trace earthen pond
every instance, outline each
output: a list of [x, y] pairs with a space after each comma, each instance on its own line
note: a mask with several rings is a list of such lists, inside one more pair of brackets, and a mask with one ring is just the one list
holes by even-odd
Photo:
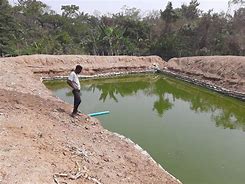
[[[243, 184], [245, 180], [245, 103], [190, 84], [167, 77], [163, 75], [139, 75], [106, 79], [86, 80], [81, 80], [82, 103], [79, 110], [84, 113], [88, 113], [107, 110], [111, 112], [109, 115], [98, 117], [106, 129], [126, 136], [138, 144], [144, 149], [159, 163], [169, 172], [186, 184]], [[58, 97], [69, 103], [73, 104], [73, 97], [70, 89], [67, 85], [65, 81], [50, 81], [44, 83]]]

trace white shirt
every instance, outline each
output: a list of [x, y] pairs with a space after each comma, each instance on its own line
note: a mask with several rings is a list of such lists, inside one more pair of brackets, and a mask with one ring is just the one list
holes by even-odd
[[77, 75], [74, 71], [72, 71], [69, 76], [68, 79], [69, 80], [70, 80], [75, 88], [76, 89], [80, 90], [81, 86], [80, 88], [80, 84], [79, 79]]

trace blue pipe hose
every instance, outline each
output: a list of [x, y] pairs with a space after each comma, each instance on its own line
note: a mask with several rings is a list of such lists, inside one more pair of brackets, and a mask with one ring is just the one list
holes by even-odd
[[110, 111], [104, 111], [102, 112], [97, 112], [88, 114], [88, 116], [92, 117], [96, 116], [105, 115], [110, 113]]

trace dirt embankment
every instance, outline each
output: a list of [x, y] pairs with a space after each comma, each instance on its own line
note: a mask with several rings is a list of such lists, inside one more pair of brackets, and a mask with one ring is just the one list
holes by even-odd
[[158, 184], [171, 183], [176, 184], [180, 182], [158, 166], [152, 159], [134, 144], [126, 139], [103, 129], [97, 120], [86, 116], [74, 119], [68, 116], [73, 107], [52, 96], [52, 95], [41, 82], [40, 76], [66, 75], [78, 63], [83, 65], [86, 72], [91, 73], [124, 70], [124, 71], [148, 69], [155, 65], [163, 67], [164, 63], [159, 57], [105, 57], [83, 56], [42, 56], [25, 56], [13, 58], [0, 58], [0, 183], [6, 184], [13, 183], [29, 184], [30, 183], [62, 183], [62, 181], [69, 183], [111, 183], [115, 184], [120, 183], [124, 184], [139, 183], [160, 183]]
[[51, 55], [35, 55], [31, 56], [22, 56], [8, 59], [13, 61], [26, 66], [32, 70], [35, 74], [39, 74], [43, 77], [48, 76], [48, 77], [52, 76], [56, 76], [67, 75], [70, 71], [76, 64], [80, 64], [84, 67], [83, 72], [84, 75], [92, 75], [100, 73], [116, 72], [135, 71], [140, 71], [152, 69], [156, 65], [160, 68], [164, 67], [166, 63], [159, 57], [155, 56], [140, 57], [124, 56], [93, 56], [71, 55], [61, 55], [57, 56]]
[[218, 92], [224, 92], [233, 96], [232, 94], [236, 95], [242, 99], [243, 97], [245, 100], [245, 57], [239, 56], [201, 56], [197, 57], [174, 58], [169, 60], [167, 65], [168, 70], [173, 71], [178, 76], [183, 76], [191, 79], [195, 79], [193, 83], [201, 82], [205, 86], [210, 86], [214, 85], [212, 89], [216, 90], [215, 89], [219, 88]]
[[158, 68], [162, 68], [166, 66], [166, 62], [159, 57], [155, 56], [141, 57], [121, 56], [113, 56], [109, 57], [105, 56], [93, 56], [71, 55], [33, 55], [31, 56], [23, 56], [8, 58], [0, 58], [0, 84], [1, 84], [0, 88], [17, 91], [21, 92], [30, 93], [41, 96], [45, 98], [52, 96], [51, 94], [42, 83], [40, 83], [42, 77], [67, 76], [70, 72], [77, 64], [81, 64], [83, 66], [83, 70], [81, 75], [91, 75], [107, 73], [135, 71], [135, 72], [151, 70], [157, 66]]

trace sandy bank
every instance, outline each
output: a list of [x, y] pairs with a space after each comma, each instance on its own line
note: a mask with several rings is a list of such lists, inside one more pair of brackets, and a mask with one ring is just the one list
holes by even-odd
[[169, 60], [167, 68], [177, 76], [183, 79], [191, 82], [195, 84], [199, 84], [202, 86], [204, 86], [216, 91], [245, 100], [245, 57], [239, 56], [201, 56], [197, 57], [174, 58]]
[[53, 55], [33, 55], [31, 56], [21, 56], [7, 59], [8, 61], [12, 61], [30, 68], [31, 71], [36, 74], [40, 74], [42, 76], [55, 76], [64, 74], [66, 75], [76, 64], [80, 64], [84, 67], [83, 74], [86, 75], [91, 75], [101, 73], [113, 72], [126, 71], [133, 71], [133, 70], [137, 71], [149, 69], [153, 67], [154, 65], [158, 65], [160, 68], [164, 67], [166, 63], [159, 57], [155, 56], [140, 57], [126, 56], [93, 56], [71, 55], [61, 55], [57, 56]]

